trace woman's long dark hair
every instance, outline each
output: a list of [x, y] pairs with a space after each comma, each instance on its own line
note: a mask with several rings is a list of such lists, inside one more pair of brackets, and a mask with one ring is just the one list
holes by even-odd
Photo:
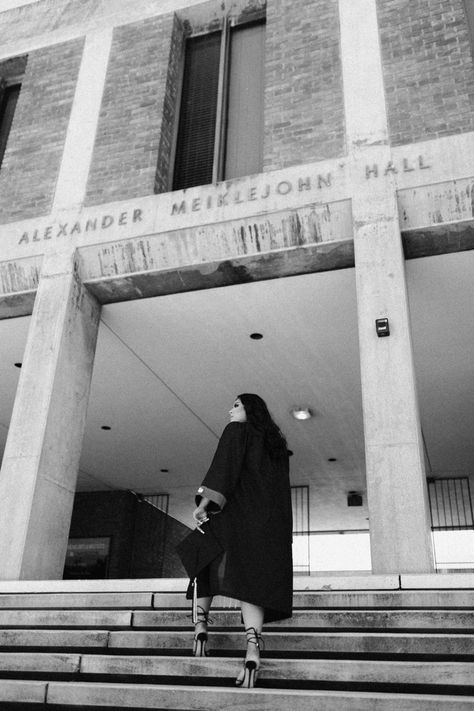
[[250, 393], [243, 393], [238, 396], [245, 409], [247, 420], [258, 431], [264, 435], [265, 444], [272, 458], [276, 458], [287, 454], [287, 443], [284, 436], [272, 418], [265, 402], [260, 396]]

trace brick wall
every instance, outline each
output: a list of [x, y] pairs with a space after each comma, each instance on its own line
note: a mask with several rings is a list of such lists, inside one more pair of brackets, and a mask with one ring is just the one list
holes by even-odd
[[83, 39], [44, 48], [30, 53], [0, 174], [0, 224], [50, 213], [58, 173], [82, 54]]
[[126, 491], [105, 491], [103, 492], [80, 492], [76, 494], [70, 530], [69, 538], [111, 537], [111, 543], [109, 560], [108, 577], [117, 579], [167, 577], [187, 577], [175, 550], [176, 544], [183, 539], [190, 529], [146, 502], [139, 502], [136, 496]]
[[91, 205], [115, 200], [128, 199], [154, 193], [155, 178], [158, 190], [166, 189], [167, 183], [177, 86], [177, 65], [182, 39], [182, 33], [177, 19], [172, 14], [119, 27], [115, 30], [91, 168], [87, 189], [86, 204]]
[[396, 145], [439, 137], [474, 130], [474, 71], [467, 25], [462, 0], [378, 0], [378, 11], [391, 142]]
[[267, 5], [266, 46], [265, 132], [264, 169], [269, 170], [334, 157], [342, 154], [344, 150], [344, 124], [342, 75], [340, 57], [340, 33], [337, 0], [309, 0], [304, 3], [296, 3], [291, 0], [270, 0]]

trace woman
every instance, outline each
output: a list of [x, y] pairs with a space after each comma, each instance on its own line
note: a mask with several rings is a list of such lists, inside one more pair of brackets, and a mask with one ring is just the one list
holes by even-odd
[[[209, 470], [198, 492], [193, 516], [198, 526], [206, 522], [222, 551], [197, 576], [198, 620], [195, 631], [194, 654], [199, 657], [206, 654], [208, 615], [213, 596], [219, 594], [239, 600], [246, 634], [247, 648], [243, 667], [236, 681], [237, 686], [253, 687], [260, 664], [261, 635], [263, 623], [291, 617], [292, 610], [292, 516], [289, 477], [288, 454], [286, 440], [272, 419], [263, 399], [254, 394], [240, 394], [230, 410], [230, 422], [224, 430]], [[192, 596], [192, 585], [189, 586], [187, 597]]]

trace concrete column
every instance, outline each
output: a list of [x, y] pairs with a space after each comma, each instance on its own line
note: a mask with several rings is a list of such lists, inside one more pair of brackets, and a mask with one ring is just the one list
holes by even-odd
[[76, 275], [73, 254], [59, 254], [45, 257], [36, 299], [0, 475], [0, 579], [8, 580], [31, 579], [58, 579], [62, 578], [86, 414], [99, 320], [100, 307], [84, 288]]
[[[375, 0], [339, 0], [348, 152], [352, 179], [354, 235], [366, 460], [366, 471], [373, 573], [432, 572], [433, 561], [424, 459], [415, 380], [405, 268], [398, 216], [394, 167], [391, 161]], [[375, 319], [389, 318], [391, 335], [382, 339], [375, 332]]]

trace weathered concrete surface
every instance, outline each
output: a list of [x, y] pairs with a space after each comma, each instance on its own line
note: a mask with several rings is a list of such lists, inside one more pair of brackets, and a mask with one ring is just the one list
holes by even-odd
[[[366, 610], [355, 609], [330, 611], [324, 610], [296, 610], [291, 619], [291, 627], [310, 627], [314, 628], [375, 630], [392, 628], [401, 629], [427, 629], [438, 630], [453, 629], [467, 631], [474, 631], [474, 611], [418, 610]], [[180, 611], [165, 610], [161, 611], [136, 611], [133, 616], [133, 628], [152, 628], [181, 627], [188, 624]], [[216, 611], [212, 614], [217, 627], [240, 627], [240, 611]], [[270, 624], [271, 629], [288, 627], [288, 620], [284, 620]], [[0, 621], [3, 614], [0, 610]]]
[[[161, 708], [192, 711], [202, 711], [204, 702], [206, 711], [249, 711], [254, 708], [263, 711], [287, 711], [288, 707], [295, 711], [340, 711], [395, 711], [400, 708], [400, 696], [394, 694], [318, 691], [289, 691], [266, 689], [243, 690], [239, 689], [221, 689], [214, 687], [200, 687], [198, 693], [194, 687], [183, 687], [122, 684], [84, 684], [72, 682], [66, 683], [52, 682], [48, 688], [48, 703], [91, 706], [96, 705], [115, 708]], [[407, 694], [403, 696], [403, 711], [450, 711], [474, 709], [474, 697], [466, 697]]]
[[42, 278], [39, 286], [3, 459], [0, 482], [0, 579], [61, 578], [63, 570], [88, 398], [99, 318], [99, 305], [84, 289], [74, 273], [74, 262], [71, 256], [59, 254], [44, 261]]
[[262, 280], [335, 269], [349, 268], [354, 265], [353, 246], [352, 241], [324, 244], [278, 251], [219, 262], [181, 268], [177, 270], [141, 272], [127, 275], [89, 280], [85, 279], [85, 285], [101, 304], [113, 303], [130, 299], [145, 298], [225, 286]]
[[46, 629], [42, 630], [32, 629], [0, 629], [0, 647], [45, 647], [43, 648], [55, 647], [87, 649], [93, 647], [107, 647], [109, 632], [104, 630], [68, 630]]
[[406, 259], [418, 258], [459, 252], [474, 249], [474, 221], [467, 220], [463, 222], [439, 225], [406, 231], [402, 233], [404, 253]]
[[[268, 654], [277, 651], [282, 653], [299, 652], [353, 654], [390, 654], [417, 655], [422, 654], [442, 656], [453, 655], [472, 655], [474, 651], [474, 635], [460, 634], [407, 633], [343, 632], [273, 632], [265, 631], [265, 649]], [[192, 630], [184, 632], [175, 631], [168, 632], [135, 631], [131, 632], [123, 631], [111, 632], [108, 647], [117, 649], [168, 650], [178, 649], [191, 651], [193, 634]], [[234, 650], [241, 654], [242, 646], [242, 632], [222, 632], [211, 630], [209, 637], [209, 648], [213, 654], [226, 650]]]
[[[152, 608], [153, 593], [138, 593], [69, 594], [20, 594], [16, 595], [0, 594], [0, 609], [9, 608], [92, 608], [96, 609], [143, 608]], [[184, 594], [178, 597], [184, 598]]]
[[0, 627], [6, 628], [27, 627], [51, 627], [55, 628], [66, 627], [85, 628], [92, 627], [105, 628], [130, 627], [133, 614], [129, 611], [79, 610], [9, 610], [0, 610]]
[[[474, 678], [474, 663], [466, 662], [418, 662], [362, 660], [339, 660], [335, 665], [333, 660], [271, 659], [263, 659], [258, 679], [298, 681], [321, 681], [396, 684], [421, 684], [440, 685], [446, 688], [452, 685], [467, 686]], [[220, 657], [202, 658], [182, 658], [159, 656], [84, 655], [81, 660], [81, 673], [88, 674], [201, 677], [226, 678], [234, 678], [236, 671], [236, 659]], [[38, 655], [39, 660], [30, 659], [36, 655], [18, 654], [8, 668], [20, 668], [21, 658], [27, 658], [24, 663], [41, 669], [42, 665], [53, 668], [74, 664], [74, 657], [62, 659], [59, 655], [53, 660], [54, 655]], [[0, 670], [2, 667], [3, 657], [8, 656], [0, 654]]]
[[427, 185], [419, 186], [415, 188], [398, 190], [397, 195], [400, 224], [402, 231], [427, 227], [444, 223], [450, 223], [468, 220], [472, 221], [474, 217], [474, 177], [458, 179]]
[[68, 674], [74, 674], [79, 672], [81, 656], [77, 654], [40, 653], [36, 652], [32, 653], [18, 653], [12, 652], [4, 653], [0, 652], [0, 673], [11, 672], [21, 672], [25, 673], [38, 672]]
[[39, 681], [15, 681], [0, 679], [0, 702], [21, 703], [26, 704], [43, 703], [46, 698], [47, 682]]
[[440, 575], [406, 574], [401, 576], [401, 586], [405, 589], [440, 589], [470, 589], [473, 597], [473, 606], [474, 604], [474, 573], [451, 573], [453, 574]]

